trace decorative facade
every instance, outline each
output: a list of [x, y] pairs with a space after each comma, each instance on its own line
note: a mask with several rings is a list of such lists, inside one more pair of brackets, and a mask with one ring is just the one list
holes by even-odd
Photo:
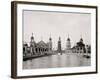
[[[42, 55], [53, 54], [54, 51], [52, 49], [52, 40], [51, 36], [46, 44], [43, 40], [42, 40], [37, 43], [35, 42], [34, 37], [32, 32], [32, 35], [30, 39], [30, 43], [29, 44], [25, 43], [23, 45], [23, 56], [27, 56]], [[91, 45], [85, 45], [82, 38], [80, 38], [79, 42], [75, 43], [77, 44], [71, 48], [71, 41], [69, 37], [69, 35], [66, 41], [66, 49], [64, 50], [62, 50], [61, 45], [61, 38], [59, 37], [57, 49], [56, 48], [55, 54], [58, 53], [91, 53]]]
[[30, 56], [37, 55], [41, 55], [48, 54], [52, 53], [52, 40], [50, 36], [49, 41], [50, 42], [46, 43], [42, 40], [40, 42], [36, 43], [33, 36], [33, 32], [32, 34], [30, 42], [30, 45], [29, 46], [25, 44], [23, 46], [23, 50], [24, 56], [29, 55]]

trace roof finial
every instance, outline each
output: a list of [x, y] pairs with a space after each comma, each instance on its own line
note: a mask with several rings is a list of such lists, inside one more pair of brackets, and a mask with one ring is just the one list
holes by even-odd
[[79, 36], [82, 38], [82, 35]]
[[69, 39], [69, 35], [68, 33], [68, 37]]
[[50, 33], [50, 37], [51, 39], [51, 35]]
[[33, 32], [32, 35], [33, 37]]
[[81, 35], [80, 41], [83, 42], [83, 39], [81, 34], [80, 37]]
[[51, 33], [49, 39], [49, 40], [53, 40], [51, 38]]
[[31, 40], [33, 40], [34, 39], [33, 34], [32, 32]]
[[69, 34], [68, 35], [67, 41], [70, 41]]
[[61, 40], [61, 37], [59, 35], [59, 40]]

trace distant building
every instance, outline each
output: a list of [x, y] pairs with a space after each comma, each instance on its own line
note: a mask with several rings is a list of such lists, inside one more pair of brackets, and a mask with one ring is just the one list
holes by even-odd
[[26, 45], [28, 44], [23, 44], [23, 48], [24, 52], [23, 50], [24, 56], [28, 55], [32, 56], [33, 55], [41, 55], [48, 54], [52, 53], [52, 40], [50, 36], [49, 41], [50, 42], [46, 43], [42, 40], [40, 42], [36, 43], [33, 36], [33, 32], [32, 35], [30, 39], [31, 39], [30, 42], [30, 46]]
[[59, 37], [58, 43], [58, 47], [57, 51], [58, 53], [62, 53], [61, 44], [61, 38]]
[[52, 51], [52, 38], [50, 36], [49, 41], [47, 44], [49, 49], [47, 50]]
[[83, 39], [84, 38], [80, 38], [79, 42], [75, 43], [77, 44], [75, 45], [71, 48], [71, 41], [69, 37], [69, 35], [66, 42], [66, 49], [64, 50], [62, 50], [61, 45], [61, 38], [59, 37], [57, 49], [55, 50], [52, 49], [52, 40], [51, 36], [46, 44], [43, 40], [42, 40], [37, 43], [35, 42], [34, 37], [32, 32], [32, 35], [30, 39], [30, 43], [29, 44], [27, 43], [23, 43], [23, 56], [27, 56], [40, 55], [50, 54], [57, 53], [91, 53], [91, 45], [88, 45], [84, 44]]
[[90, 45], [86, 45], [85, 47], [86, 49], [86, 53], [91, 53], [91, 46]]
[[72, 49], [73, 54], [74, 53], [85, 53], [86, 52], [85, 48], [85, 44], [83, 43], [83, 39], [81, 38], [79, 42], [76, 43], [76, 47], [75, 45]]

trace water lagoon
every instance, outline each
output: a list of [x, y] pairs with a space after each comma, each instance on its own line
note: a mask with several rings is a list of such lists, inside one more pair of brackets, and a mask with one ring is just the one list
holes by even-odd
[[34, 69], [49, 68], [56, 68], [60, 67], [58, 68], [63, 67], [80, 67], [84, 66], [82, 67], [87, 66], [91, 66], [91, 58], [89, 58], [83, 57], [82, 52], [81, 54], [77, 53], [79, 54], [75, 53], [61, 53], [63, 54], [59, 54], [47, 56], [36, 58], [30, 60], [24, 61], [23, 62], [23, 69]]

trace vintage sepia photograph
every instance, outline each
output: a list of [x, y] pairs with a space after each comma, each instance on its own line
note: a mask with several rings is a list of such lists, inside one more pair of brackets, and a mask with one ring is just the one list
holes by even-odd
[[11, 62], [11, 72], [12, 78], [41, 77], [52, 76], [56, 76], [85, 74], [97, 73], [97, 22], [97, 6], [77, 5], [63, 4], [45, 3], [33, 2], [13, 1], [11, 5], [11, 10], [12, 16], [11, 21], [12, 23], [11, 28], [12, 36], [11, 40], [12, 45]]
[[51, 11], [53, 12], [47, 11], [41, 11], [27, 10], [23, 10], [23, 69], [48, 68], [55, 68], [60, 67], [58, 68], [65, 67], [78, 67], [87, 66], [91, 66], [91, 14], [87, 13], [83, 13], [67, 12], [57, 12]]

